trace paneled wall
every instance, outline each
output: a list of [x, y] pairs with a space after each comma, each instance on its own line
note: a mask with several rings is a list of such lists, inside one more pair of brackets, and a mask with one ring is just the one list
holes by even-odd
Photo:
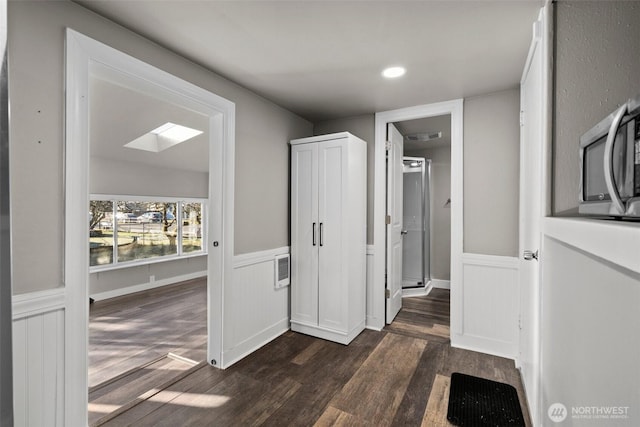
[[14, 426], [53, 426], [60, 427], [71, 424], [64, 422], [64, 309], [65, 297], [63, 288], [56, 289], [17, 296], [13, 300], [13, 370], [14, 392]]
[[[486, 255], [463, 254], [463, 275], [460, 286], [459, 299], [451, 302], [452, 318], [460, 319], [460, 323], [452, 326], [452, 345], [509, 358], [516, 359], [518, 347], [519, 282], [518, 277], [518, 258]], [[457, 315], [452, 310], [457, 310]]]
[[[72, 420], [64, 420], [64, 391], [65, 299], [64, 288], [49, 290], [13, 296], [13, 338], [15, 426], [65, 426], [78, 425]], [[288, 246], [276, 249], [242, 255], [234, 257], [234, 280], [225, 295], [225, 343], [224, 356], [228, 366], [272, 340], [289, 329], [289, 287], [275, 289], [275, 256], [289, 252]]]

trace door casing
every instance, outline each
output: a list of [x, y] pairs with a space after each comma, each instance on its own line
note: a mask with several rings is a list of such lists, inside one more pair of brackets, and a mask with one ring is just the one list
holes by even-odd
[[88, 227], [78, 226], [86, 223], [89, 203], [89, 83], [92, 67], [105, 67], [144, 83], [145, 89], [162, 89], [172, 100], [179, 99], [191, 108], [209, 117], [209, 170], [208, 249], [208, 350], [208, 363], [225, 368], [223, 335], [224, 317], [223, 307], [224, 287], [233, 284], [233, 226], [235, 107], [234, 103], [68, 28], [66, 34], [65, 180], [64, 268], [65, 300], [64, 423], [68, 425], [86, 425], [88, 397], [88, 318], [89, 238]]
[[[445, 115], [451, 115], [451, 259], [451, 327], [452, 345], [456, 344], [453, 338], [454, 332], [461, 331], [462, 307], [460, 288], [462, 273], [463, 230], [463, 99], [447, 101], [375, 113], [375, 122], [374, 171], [385, 171], [386, 142], [387, 124], [402, 121]], [[386, 173], [375, 173], [374, 181], [373, 234], [372, 277], [368, 278], [367, 285], [368, 299], [372, 304], [367, 315], [367, 328], [381, 330], [385, 324], [385, 261], [386, 257], [385, 238], [386, 194]]]

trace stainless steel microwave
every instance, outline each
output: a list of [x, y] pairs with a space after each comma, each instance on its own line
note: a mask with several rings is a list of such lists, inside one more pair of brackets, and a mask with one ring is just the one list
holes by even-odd
[[579, 213], [584, 214], [623, 218], [640, 219], [640, 94], [623, 105], [584, 134], [580, 139], [580, 159], [581, 165]]

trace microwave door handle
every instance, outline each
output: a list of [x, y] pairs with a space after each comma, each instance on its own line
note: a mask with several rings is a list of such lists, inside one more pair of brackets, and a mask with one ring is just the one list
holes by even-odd
[[609, 131], [605, 145], [604, 156], [604, 172], [605, 182], [611, 198], [613, 205], [619, 214], [624, 214], [625, 210], [624, 204], [620, 197], [615, 178], [613, 167], [613, 151], [618, 129], [623, 117], [627, 111], [627, 105], [626, 103], [614, 113], [614, 117], [611, 125]]

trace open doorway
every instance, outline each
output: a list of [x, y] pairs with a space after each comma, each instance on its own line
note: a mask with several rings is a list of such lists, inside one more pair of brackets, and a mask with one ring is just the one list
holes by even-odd
[[[88, 424], [88, 354], [90, 243], [91, 234], [86, 224], [91, 197], [90, 178], [95, 171], [91, 166], [90, 127], [91, 74], [122, 86], [203, 115], [208, 127], [206, 142], [209, 154], [202, 157], [208, 168], [206, 208], [202, 210], [202, 249], [206, 248], [206, 321], [207, 363], [219, 367], [226, 367], [222, 355], [223, 305], [221, 304], [224, 284], [232, 283], [233, 237], [233, 193], [235, 108], [234, 103], [76, 32], [68, 28], [66, 36], [66, 123], [65, 170], [65, 252], [64, 263], [65, 303], [64, 394], [65, 418]], [[198, 202], [179, 195], [159, 196], [153, 193], [142, 197], [124, 190], [106, 199], [112, 201], [111, 219], [114, 224], [120, 219], [132, 221], [135, 214], [136, 219], [119, 242], [116, 229], [113, 234], [111, 261], [115, 264], [121, 261], [118, 255], [120, 244], [141, 248], [139, 238], [151, 238], [152, 228], [158, 238], [164, 241], [162, 250], [174, 251], [169, 256], [183, 255], [189, 250], [182, 238], [192, 239], [198, 220], [186, 204]], [[138, 110], [120, 117], [121, 123], [111, 123], [113, 133], [123, 124], [144, 116], [145, 110]], [[164, 136], [167, 126], [147, 129], [144, 139], [152, 138], [148, 133]], [[159, 137], [155, 145], [156, 153], [168, 142]], [[134, 178], [120, 185], [136, 186], [139, 182]], [[126, 109], [116, 107], [114, 113], [121, 113]], [[139, 170], [149, 168], [154, 165], [138, 166]], [[144, 248], [133, 253], [150, 253]], [[136, 209], [145, 210], [141, 215], [136, 215]], [[107, 172], [118, 171], [106, 165]], [[119, 174], [113, 173], [112, 179], [116, 181]], [[152, 283], [154, 278], [148, 275], [147, 280]], [[145, 175], [141, 171], [136, 177]], [[176, 157], [172, 161], [182, 161]]]
[[[375, 120], [375, 170], [385, 170], [387, 147], [393, 147], [393, 143], [387, 143], [387, 128], [389, 124], [438, 116], [450, 115], [451, 125], [451, 146], [450, 150], [451, 164], [450, 220], [451, 224], [450, 242], [451, 246], [450, 255], [451, 321], [450, 335], [454, 336], [460, 326], [461, 312], [461, 302], [459, 292], [459, 286], [462, 275], [463, 209], [463, 141], [463, 100], [456, 100], [377, 113]], [[386, 324], [391, 323], [395, 315], [391, 307], [402, 307], [402, 302], [393, 301], [398, 298], [402, 299], [401, 293], [389, 291], [388, 269], [386, 242], [387, 224], [392, 223], [387, 215], [386, 203], [388, 199], [386, 177], [376, 173], [374, 184], [374, 246], [372, 279], [369, 284], [372, 295], [372, 307], [369, 326], [382, 328]]]
[[[443, 115], [404, 121], [393, 123], [404, 139], [403, 150], [403, 232], [403, 247], [402, 280], [403, 296], [422, 295], [428, 294], [432, 288], [450, 289], [451, 239], [451, 115]], [[424, 265], [422, 277], [415, 276], [420, 265]]]
[[89, 425], [100, 425], [152, 390], [182, 377], [207, 359], [207, 269], [206, 214], [208, 209], [209, 157], [209, 125], [207, 116], [166, 99], [163, 92], [150, 93], [138, 90], [130, 77], [96, 66], [89, 75], [89, 192], [89, 294], [92, 302], [89, 311], [88, 384], [89, 402], [88, 409]]

